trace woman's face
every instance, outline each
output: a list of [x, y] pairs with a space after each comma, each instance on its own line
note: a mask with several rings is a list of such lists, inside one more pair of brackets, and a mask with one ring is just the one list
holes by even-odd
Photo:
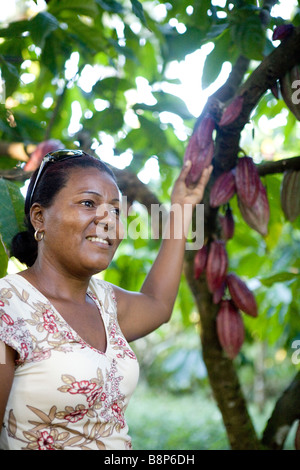
[[44, 231], [44, 238], [39, 244], [38, 258], [43, 257], [58, 269], [81, 276], [89, 276], [107, 268], [113, 257], [115, 252], [121, 241], [124, 229], [120, 217], [121, 202], [119, 189], [114, 181], [108, 173], [101, 172], [95, 168], [76, 168], [71, 171], [66, 185], [57, 193], [51, 206], [42, 210], [43, 226], [37, 227]]

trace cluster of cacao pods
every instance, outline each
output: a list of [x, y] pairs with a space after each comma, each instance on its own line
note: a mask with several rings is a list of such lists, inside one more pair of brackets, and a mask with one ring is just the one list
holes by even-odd
[[205, 273], [208, 289], [212, 294], [214, 303], [219, 305], [216, 323], [218, 337], [222, 347], [230, 359], [234, 359], [240, 350], [244, 340], [244, 326], [241, 312], [256, 318], [258, 314], [257, 304], [253, 294], [244, 281], [234, 273], [228, 271], [228, 257], [224, 240], [217, 239], [210, 242], [210, 245], [204, 245], [196, 254], [194, 261], [194, 276], [197, 280], [203, 272]]
[[281, 206], [285, 216], [288, 221], [293, 222], [300, 214], [300, 171], [292, 170], [286, 170], [283, 175], [280, 194]]
[[[226, 276], [222, 284], [222, 297], [220, 301], [214, 294], [214, 301], [219, 300], [219, 308], [216, 321], [218, 339], [223, 349], [230, 359], [234, 359], [239, 352], [244, 341], [245, 333], [243, 319], [241, 313], [242, 312], [253, 317], [258, 316], [258, 310], [256, 301], [254, 296], [243, 280], [234, 273], [230, 272]], [[223, 298], [227, 288], [228, 292], [227, 297]]]
[[210, 207], [217, 207], [226, 203], [232, 198], [234, 194], [237, 194], [238, 204], [242, 217], [248, 225], [263, 236], [266, 236], [268, 232], [268, 224], [270, 216], [270, 209], [266, 190], [261, 181], [255, 165], [251, 157], [245, 156], [239, 158], [236, 167], [229, 171], [224, 173], [216, 179], [211, 189], [210, 196]]

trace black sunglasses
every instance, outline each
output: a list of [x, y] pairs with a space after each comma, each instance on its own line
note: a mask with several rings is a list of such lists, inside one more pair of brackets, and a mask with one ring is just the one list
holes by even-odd
[[29, 210], [31, 206], [32, 199], [38, 182], [45, 167], [49, 162], [56, 162], [66, 160], [74, 157], [78, 157], [86, 155], [85, 151], [79, 150], [62, 149], [62, 150], [53, 151], [46, 154], [41, 163], [31, 192], [30, 197], [27, 196], [27, 200], [29, 201], [27, 209]]

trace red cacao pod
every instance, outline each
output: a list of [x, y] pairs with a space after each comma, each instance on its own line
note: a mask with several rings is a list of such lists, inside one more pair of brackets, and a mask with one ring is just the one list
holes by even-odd
[[203, 247], [199, 249], [195, 256], [194, 261], [194, 278], [197, 280], [205, 269], [207, 261], [208, 252], [207, 245], [203, 245]]
[[64, 146], [59, 140], [55, 139], [50, 139], [43, 142], [42, 142], [37, 145], [35, 150], [31, 153], [29, 161], [26, 164], [24, 168], [25, 171], [33, 171], [40, 166], [40, 164], [44, 156], [48, 153], [54, 151], [59, 150], [64, 148]]
[[259, 185], [260, 180], [258, 172], [254, 163], [251, 157], [246, 156], [238, 159], [235, 171], [235, 178], [236, 188], [237, 194], [241, 201], [248, 206], [252, 206], [256, 199], [258, 193]]
[[241, 310], [245, 313], [253, 317], [257, 317], [258, 311], [256, 300], [253, 294], [242, 279], [241, 279], [234, 273], [228, 273], [226, 278], [226, 282], [232, 299], [237, 308]]
[[226, 282], [224, 281], [213, 293], [213, 303], [216, 304], [220, 303], [221, 300], [225, 293], [226, 286]]
[[[186, 185], [188, 186], [193, 185], [197, 183], [204, 169], [208, 167], [211, 163], [213, 157], [214, 151], [214, 144], [212, 140], [206, 148], [200, 149], [197, 153], [194, 147], [189, 153], [192, 158], [186, 158], [186, 160], [191, 159], [192, 163], [191, 167], [186, 179]], [[193, 146], [199, 145], [193, 141]], [[196, 134], [194, 138], [196, 139]]]
[[300, 71], [300, 65], [295, 65], [292, 69], [287, 72], [280, 80], [280, 89], [282, 97], [285, 103], [289, 109], [299, 121], [300, 119], [300, 105], [299, 92], [296, 90], [299, 89]]
[[195, 132], [196, 134], [197, 139], [200, 150], [205, 148], [211, 143], [213, 130], [215, 129], [215, 122], [213, 118], [209, 115], [205, 115], [207, 116], [204, 116]]
[[210, 207], [217, 207], [222, 205], [228, 202], [232, 198], [236, 191], [235, 178], [233, 171], [228, 171], [220, 175], [215, 181], [211, 189], [210, 194]]
[[221, 225], [222, 233], [222, 238], [226, 241], [233, 238], [234, 234], [235, 224], [231, 208], [228, 206], [226, 210], [225, 215], [220, 214], [219, 216], [219, 220]]
[[245, 221], [248, 225], [259, 233], [263, 236], [266, 236], [268, 233], [268, 224], [270, 216], [270, 211], [269, 204], [265, 187], [264, 187], [260, 181], [258, 194], [255, 203], [250, 207], [245, 204], [238, 198], [238, 205], [242, 216]]
[[244, 341], [245, 334], [243, 320], [239, 311], [232, 303], [230, 300], [222, 300], [220, 306], [217, 316], [216, 322], [218, 339], [222, 347], [227, 354], [230, 359], [233, 359], [237, 356]]
[[274, 97], [278, 100], [279, 98], [279, 83], [276, 81], [272, 87], [270, 89]]
[[225, 109], [222, 115], [221, 119], [219, 123], [219, 126], [225, 126], [230, 124], [235, 121], [240, 114], [242, 110], [243, 104], [244, 99], [243, 96], [236, 96], [232, 101]]
[[280, 200], [281, 198], [281, 206], [287, 220], [293, 222], [300, 214], [300, 171], [292, 170], [288, 170], [284, 172], [281, 187]]
[[212, 293], [221, 286], [221, 284], [225, 281], [227, 272], [228, 264], [228, 257], [225, 246], [225, 242], [222, 240], [216, 240], [210, 243], [206, 267], [206, 278], [209, 291]]
[[276, 27], [273, 32], [272, 40], [280, 40], [284, 39], [290, 35], [293, 31], [294, 29], [294, 25], [290, 23], [286, 24], [283, 24]]
[[190, 160], [192, 164], [186, 179], [187, 186], [193, 185], [197, 183], [204, 169], [210, 165], [214, 154], [214, 143], [212, 137], [212, 133], [215, 127], [215, 121], [210, 115], [206, 115], [202, 120], [190, 139], [184, 157], [184, 162]]

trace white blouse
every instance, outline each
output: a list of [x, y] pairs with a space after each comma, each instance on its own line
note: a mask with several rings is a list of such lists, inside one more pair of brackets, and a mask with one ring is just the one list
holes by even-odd
[[112, 288], [108, 282], [92, 277], [87, 294], [93, 299], [97, 306], [104, 322], [107, 339], [107, 347], [104, 353], [88, 345], [68, 324], [45, 296], [19, 274], [13, 274], [0, 279], [0, 340], [16, 350], [19, 355], [16, 365], [14, 378], [5, 413], [0, 439], [0, 450], [101, 450], [132, 449], [124, 414], [130, 398], [137, 384], [139, 372], [138, 360], [122, 334], [117, 321], [117, 307]]

